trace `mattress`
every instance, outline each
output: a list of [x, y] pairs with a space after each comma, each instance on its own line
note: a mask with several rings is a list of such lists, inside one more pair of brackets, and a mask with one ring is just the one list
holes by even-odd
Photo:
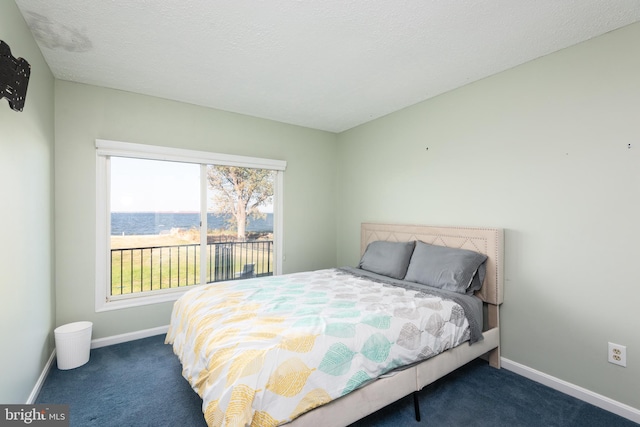
[[205, 418], [209, 426], [231, 426], [250, 425], [275, 426], [287, 423], [310, 410], [339, 398], [388, 373], [427, 359], [469, 340], [472, 334], [470, 325], [483, 322], [475, 318], [470, 321], [472, 303], [461, 304], [446, 296], [414, 289], [338, 269], [316, 271], [238, 281], [214, 283], [193, 289], [182, 296], [175, 304], [166, 341], [172, 345], [183, 366], [183, 375], [203, 400]]

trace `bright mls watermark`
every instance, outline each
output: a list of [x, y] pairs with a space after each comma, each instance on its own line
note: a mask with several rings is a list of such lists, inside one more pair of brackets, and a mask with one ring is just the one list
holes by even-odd
[[43, 427], [69, 427], [69, 405], [49, 405], [45, 404], [25, 405], [16, 405], [18, 404], [4, 405], [0, 404], [0, 427], [11, 426], [22, 426], [27, 425]]

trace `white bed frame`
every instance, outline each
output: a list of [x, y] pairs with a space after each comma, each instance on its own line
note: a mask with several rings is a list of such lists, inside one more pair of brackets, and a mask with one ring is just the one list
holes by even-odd
[[484, 301], [486, 307], [483, 340], [471, 345], [465, 343], [429, 359], [412, 367], [381, 378], [347, 395], [304, 414], [286, 425], [295, 427], [306, 426], [339, 427], [348, 425], [408, 395], [418, 391], [440, 378], [480, 356], [487, 355], [490, 365], [499, 369], [500, 363], [499, 307], [503, 301], [503, 229], [489, 228], [444, 227], [362, 223], [361, 228], [361, 254], [369, 243], [378, 240], [399, 242], [417, 240], [436, 245], [474, 250], [487, 255], [487, 269], [483, 287], [475, 294]]

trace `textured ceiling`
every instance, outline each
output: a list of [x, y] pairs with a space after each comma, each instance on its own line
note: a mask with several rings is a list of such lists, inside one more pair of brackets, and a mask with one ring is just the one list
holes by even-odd
[[640, 20], [640, 0], [227, 0], [15, 0], [56, 78], [161, 97], [328, 131], [339, 132], [496, 73]]

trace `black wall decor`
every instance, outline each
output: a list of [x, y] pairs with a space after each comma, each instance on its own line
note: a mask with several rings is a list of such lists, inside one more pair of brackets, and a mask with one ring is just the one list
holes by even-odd
[[16, 111], [23, 111], [30, 73], [30, 65], [25, 59], [13, 57], [9, 46], [4, 41], [0, 40], [0, 99], [7, 98], [10, 108]]

